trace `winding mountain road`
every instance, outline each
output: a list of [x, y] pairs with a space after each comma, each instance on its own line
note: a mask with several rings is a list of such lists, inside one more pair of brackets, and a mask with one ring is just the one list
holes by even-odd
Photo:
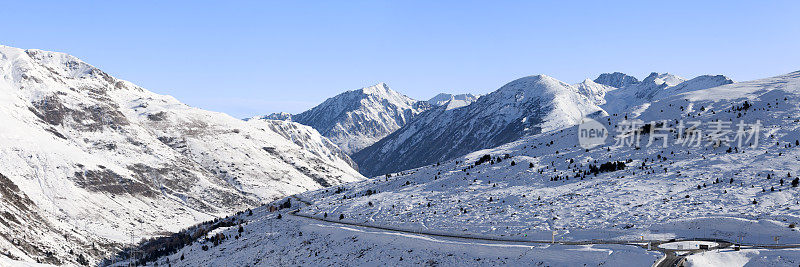
[[[700, 252], [725, 248], [732, 246], [734, 244], [725, 240], [715, 239], [683, 239], [661, 240], [608, 240], [596, 239], [580, 241], [565, 241], [539, 240], [527, 240], [497, 237], [481, 237], [419, 231], [389, 227], [370, 225], [324, 218], [320, 218], [309, 215], [297, 213], [301, 210], [298, 208], [288, 212], [287, 215], [295, 217], [313, 220], [320, 222], [359, 227], [377, 230], [419, 235], [433, 237], [440, 237], [476, 241], [504, 242], [526, 244], [545, 244], [578, 245], [609, 244], [635, 246], [656, 251], [660, 251], [666, 255], [652, 266], [659, 267], [672, 267], [683, 266], [687, 256]], [[663, 244], [683, 241], [708, 241], [717, 243], [718, 245], [707, 250], [699, 249], [671, 249], [659, 247]], [[787, 244], [783, 245], [761, 244], [751, 244], [746, 247], [759, 248], [779, 249], [792, 248], [800, 248], [800, 244]], [[306, 205], [312, 205], [312, 203], [293, 196], [292, 198]]]

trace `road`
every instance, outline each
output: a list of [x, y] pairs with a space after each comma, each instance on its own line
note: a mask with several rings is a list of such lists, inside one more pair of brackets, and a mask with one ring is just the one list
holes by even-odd
[[[290, 216], [298, 217], [322, 222], [366, 228], [378, 230], [420, 235], [434, 237], [441, 237], [477, 241], [506, 242], [510, 243], [531, 244], [547, 244], [552, 243], [564, 245], [580, 245], [603, 244], [630, 245], [648, 249], [647, 245], [641, 243], [650, 243], [650, 249], [664, 253], [664, 257], [653, 265], [657, 267], [665, 267], [682, 266], [687, 256], [707, 250], [695, 249], [670, 249], [660, 248], [659, 245], [666, 243], [684, 241], [711, 241], [720, 244], [716, 247], [710, 249], [712, 250], [730, 247], [732, 243], [724, 240], [714, 239], [684, 239], [662, 240], [608, 240], [596, 239], [580, 241], [558, 241], [554, 242], [551, 240], [527, 240], [498, 237], [484, 237], [466, 236], [453, 234], [428, 232], [386, 227], [343, 221], [339, 221], [334, 219], [320, 218], [298, 213], [300, 209], [298, 208], [287, 213]], [[800, 244], [792, 245], [751, 245], [747, 247], [780, 249], [783, 248], [799, 248]], [[306, 205], [312, 205], [312, 203], [296, 197], [292, 197], [296, 200]]]

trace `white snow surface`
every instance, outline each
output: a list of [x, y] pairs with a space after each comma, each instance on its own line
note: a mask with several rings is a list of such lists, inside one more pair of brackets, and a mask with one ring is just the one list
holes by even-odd
[[751, 248], [738, 251], [731, 249], [726, 249], [704, 252], [688, 256], [686, 262], [686, 266], [697, 267], [705, 267], [728, 266], [732, 267], [743, 266], [785, 266], [787, 267], [800, 265], [800, 249], [753, 249]]
[[0, 205], [0, 253], [16, 260], [61, 264], [75, 262], [77, 255], [82, 254], [92, 262], [114, 250], [121, 244], [181, 229], [199, 222], [296, 193], [363, 179], [347, 156], [314, 130], [288, 122], [243, 121], [224, 114], [190, 107], [169, 96], [152, 93], [129, 82], [117, 79], [68, 54], [0, 46], [0, 138], [0, 191], [3, 195]]
[[[800, 233], [789, 224], [800, 224], [800, 188], [791, 186], [790, 182], [800, 173], [800, 140], [800, 71], [784, 75], [683, 93], [651, 102], [632, 120], [653, 121], [667, 120], [673, 128], [676, 120], [712, 122], [716, 120], [753, 123], [758, 119], [762, 125], [757, 146], [753, 147], [727, 143], [720, 147], [707, 146], [693, 147], [671, 144], [666, 148], [647, 146], [649, 136], [644, 134], [640, 150], [630, 146], [612, 147], [614, 133], [606, 145], [587, 151], [577, 146], [577, 126], [533, 135], [495, 148], [480, 150], [455, 159], [340, 186], [339, 194], [328, 189], [300, 194], [315, 203], [299, 212], [313, 216], [344, 214], [349, 221], [405, 229], [548, 240], [555, 229], [564, 240], [621, 239], [716, 238], [747, 243], [769, 244], [777, 234], [783, 243], [800, 243]], [[598, 165], [612, 161], [627, 162], [624, 170], [581, 176], [590, 164]], [[621, 114], [599, 119], [613, 126], [625, 119]], [[490, 155], [495, 163], [487, 162], [476, 166], [475, 162], [484, 155]], [[747, 111], [735, 110], [746, 101], [752, 105]], [[499, 90], [498, 94], [514, 96], [513, 91]], [[486, 95], [473, 105], [491, 96]]]
[[534, 75], [512, 81], [493, 92], [477, 99], [474, 103], [460, 108], [452, 109], [440, 107], [429, 110], [387, 137], [372, 145], [352, 155], [362, 172], [368, 176], [380, 175], [446, 160], [480, 149], [493, 147], [530, 135], [570, 126], [579, 123], [583, 117], [597, 117], [605, 114], [601, 109], [572, 86], [545, 75]]
[[[277, 219], [277, 213], [271, 213], [262, 208], [254, 210], [252, 216], [240, 215], [246, 222], [243, 227], [242, 237], [234, 238], [237, 234], [235, 226], [221, 232], [230, 237], [215, 247], [208, 242], [196, 242], [173, 254], [148, 263], [148, 266], [164, 266], [168, 262], [173, 266], [368, 266], [491, 266], [502, 265], [569, 266], [597, 265], [610, 266], [645, 266], [653, 264], [659, 257], [659, 253], [632, 246], [618, 245], [597, 245], [573, 246], [542, 244], [524, 244], [509, 242], [480, 241], [454, 238], [435, 237], [323, 222], [295, 216], [282, 212], [282, 219]], [[205, 245], [210, 246], [206, 252], [200, 248]]]
[[426, 101], [430, 104], [434, 106], [446, 106], [446, 110], [454, 109], [469, 105], [477, 100], [481, 95], [467, 94], [455, 94], [441, 93]]
[[[426, 233], [536, 241], [555, 239], [559, 241], [618, 240], [718, 239], [743, 243], [746, 249], [735, 253], [728, 250], [695, 254], [689, 257], [689, 263], [697, 265], [797, 266], [797, 249], [751, 250], [747, 244], [773, 244], [776, 235], [782, 244], [799, 244], [800, 240], [796, 225], [800, 222], [800, 188], [789, 185], [800, 169], [800, 71], [776, 77], [678, 93], [648, 102], [629, 118], [648, 122], [665, 120], [674, 127], [674, 120], [731, 121], [742, 119], [749, 123], [759, 119], [763, 126], [755, 147], [734, 145], [689, 147], [671, 144], [667, 147], [647, 146], [647, 134], [640, 148], [625, 146], [602, 146], [588, 151], [577, 146], [577, 127], [555, 128], [495, 147], [476, 151], [454, 159], [356, 182], [297, 194], [311, 205], [299, 207], [298, 214], [348, 223]], [[158, 264], [188, 265], [209, 264], [260, 265], [465, 265], [525, 265], [578, 266], [584, 265], [645, 266], [653, 264], [660, 255], [630, 246], [554, 246], [455, 239], [325, 222], [298, 217], [282, 211], [282, 219], [260, 207], [247, 221], [244, 235], [204, 251], [199, 248], [208, 242], [197, 242], [168, 257], [159, 259]], [[510, 86], [495, 94], [522, 100], [531, 95], [546, 95], [555, 91], [528, 86]], [[583, 173], [589, 164], [598, 165], [613, 161], [626, 162], [626, 169], [592, 175]], [[625, 119], [625, 114], [597, 118], [613, 126]], [[486, 154], [492, 158], [480, 165], [475, 162]], [[544, 76], [533, 82], [551, 83]], [[745, 110], [738, 109], [746, 102], [752, 106]], [[235, 235], [232, 228], [224, 231], [229, 236]], [[486, 96], [463, 110], [480, 103]]]
[[348, 91], [328, 99], [319, 105], [309, 110], [291, 117], [292, 120], [313, 127], [336, 144], [344, 151], [350, 155], [372, 144], [403, 126], [418, 114], [430, 108], [427, 102], [414, 100], [389, 88], [384, 82], [375, 85], [355, 90]]

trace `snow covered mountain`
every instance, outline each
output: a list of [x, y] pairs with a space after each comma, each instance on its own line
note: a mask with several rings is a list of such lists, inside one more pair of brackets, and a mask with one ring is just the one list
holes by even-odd
[[315, 131], [294, 123], [262, 120], [244, 121], [223, 114], [190, 107], [169, 96], [155, 94], [126, 81], [120, 80], [72, 56], [60, 53], [0, 46], [0, 144], [0, 254], [13, 259], [57, 264], [94, 262], [114, 251], [122, 244], [170, 231], [296, 193], [363, 179], [348, 156]]
[[351, 167], [357, 170], [357, 166], [345, 152], [341, 150], [338, 146], [327, 138], [318, 133], [316, 130], [309, 126], [304, 125], [286, 120], [268, 119], [251, 120], [254, 123], [263, 123], [271, 130], [279, 134], [288, 140], [321, 158], [325, 159], [332, 162], [339, 162], [344, 161]]
[[462, 108], [452, 109], [442, 106], [423, 113], [402, 128], [376, 143], [352, 155], [364, 175], [371, 176], [404, 170], [442, 161], [477, 150], [496, 146], [516, 140], [523, 136], [561, 128], [578, 123], [586, 116], [601, 116], [603, 111], [570, 85], [544, 75], [537, 75], [518, 79], [507, 84], [494, 92], [481, 97], [475, 102]]
[[[452, 107], [436, 108], [424, 113], [394, 134], [351, 156], [359, 165], [362, 173], [369, 176], [404, 170], [453, 158], [476, 150], [493, 147], [515, 140], [523, 136], [565, 127], [578, 123], [581, 117], [595, 113], [595, 117], [609, 113], [638, 112], [651, 101], [681, 93], [728, 84], [734, 82], [723, 75], [703, 75], [688, 81], [675, 75], [652, 73], [641, 81], [631, 76], [617, 72], [610, 74], [603, 74], [594, 81], [588, 79], [575, 85], [568, 85], [547, 76], [533, 76], [520, 79], [500, 88], [497, 92], [511, 91], [503, 96], [493, 93], [478, 99], [473, 103], [451, 112]], [[537, 83], [530, 81], [534, 77], [546, 77], [553, 89], [543, 90], [540, 98], [538, 90], [520, 90]], [[447, 99], [448, 95], [440, 95], [428, 102], [434, 102]], [[621, 89], [609, 86], [595, 81], [616, 85], [624, 85]], [[552, 91], [564, 92], [557, 96]]]
[[459, 94], [455, 95], [446, 93], [441, 93], [426, 101], [430, 104], [434, 106], [447, 106], [446, 110], [447, 109], [452, 109], [461, 107], [466, 106], [476, 101], [481, 95], [467, 94]]
[[352, 154], [370, 145], [398, 129], [410, 121], [413, 117], [431, 107], [425, 102], [415, 100], [390, 89], [384, 82], [376, 85], [346, 92], [328, 99], [321, 104], [305, 112], [292, 116], [292, 120], [312, 127], [335, 143], [348, 154]]
[[[218, 243], [200, 240], [156, 261], [160, 265], [192, 266], [209, 262], [242, 265], [344, 265], [462, 265], [466, 261], [483, 264], [574, 266], [591, 265], [650, 266], [663, 256], [647, 246], [675, 239], [715, 239], [742, 244], [741, 250], [727, 249], [694, 254], [688, 259], [702, 262], [703, 257], [736, 257], [738, 263], [756, 266], [796, 266], [800, 260], [800, 249], [769, 244], [800, 244], [800, 184], [798, 159], [800, 155], [800, 75], [799, 71], [775, 77], [685, 92], [652, 101], [638, 114], [610, 115], [600, 120], [614, 125], [634, 121], [645, 123], [666, 121], [656, 128], [677, 128], [679, 121], [704, 123], [694, 132], [704, 143], [698, 146], [678, 142], [678, 132], [666, 130], [640, 132], [641, 145], [614, 145], [615, 139], [632, 137], [609, 127], [612, 133], [603, 146], [589, 150], [578, 147], [577, 126], [531, 135], [497, 147], [481, 150], [437, 164], [326, 189], [305, 192], [293, 197], [289, 211], [268, 212], [263, 208], [238, 218], [245, 219], [240, 238], [229, 238]], [[713, 146], [712, 138], [727, 138], [712, 130], [717, 122], [729, 122], [734, 132], [739, 122], [762, 125], [751, 139], [740, 144], [734, 138], [737, 133], [728, 133], [729, 140]], [[587, 245], [598, 240], [632, 244], [644, 247]], [[238, 234], [235, 226], [215, 231], [229, 237]], [[491, 239], [511, 240], [507, 242], [487, 241]], [[535, 243], [551, 240], [558, 244]], [[647, 146], [652, 136], [655, 144]]]
[[259, 116], [243, 119], [247, 121], [250, 120], [258, 119], [267, 120], [272, 120], [291, 121], [292, 119], [292, 114], [284, 112], [281, 112], [277, 113], [272, 113], [267, 115], [261, 116]]
[[639, 83], [638, 79], [632, 76], [623, 73], [617, 72], [612, 73], [604, 73], [594, 80], [596, 83], [616, 88], [624, 87], [630, 85]]
[[[613, 127], [605, 145], [588, 151], [578, 146], [577, 127], [537, 134], [494, 148], [481, 150], [447, 161], [362, 182], [350, 183], [335, 190], [306, 192], [300, 196], [315, 204], [302, 210], [303, 215], [336, 217], [343, 213], [345, 221], [405, 229], [425, 229], [432, 232], [462, 233], [474, 236], [504, 236], [549, 240], [553, 229], [566, 240], [588, 240], [594, 238], [646, 239], [699, 238], [744, 239], [744, 243], [774, 243], [773, 236], [781, 236], [781, 243], [800, 243], [800, 234], [795, 226], [800, 222], [800, 187], [792, 184], [800, 171], [800, 80], [800, 71], [771, 78], [725, 85], [671, 96], [653, 102], [637, 117], [613, 114], [601, 120], [615, 126], [634, 119], [644, 123], [667, 121], [663, 127], [677, 129], [679, 121], [702, 121], [697, 133], [704, 142], [698, 146], [678, 142], [678, 131], [654, 130], [654, 144], [649, 146], [650, 133], [641, 133], [641, 145], [614, 145], [617, 138], [628, 138]], [[762, 125], [754, 137], [739, 144], [735, 138], [739, 122]], [[729, 127], [714, 132], [716, 122], [727, 122]], [[604, 163], [623, 162], [615, 168], [600, 168]], [[720, 145], [711, 145], [714, 137], [723, 140]], [[665, 132], [668, 146], [662, 148]]]
[[722, 75], [705, 75], [689, 80], [667, 73], [659, 73], [653, 72], [640, 82], [626, 85], [616, 90], [607, 92], [605, 99], [605, 103], [600, 106], [610, 114], [625, 112], [638, 113], [650, 102], [680, 93], [709, 88], [733, 83], [732, 80]]
[[618, 88], [598, 83], [589, 79], [585, 79], [583, 82], [572, 85], [577, 89], [579, 93], [583, 95], [597, 105], [601, 105], [606, 103], [606, 93], [607, 93]]

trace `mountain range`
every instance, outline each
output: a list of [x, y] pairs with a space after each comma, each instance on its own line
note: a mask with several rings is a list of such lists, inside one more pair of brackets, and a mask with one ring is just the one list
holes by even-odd
[[[373, 248], [350, 244], [361, 238], [378, 239], [328, 223], [335, 218], [346, 223], [404, 230], [482, 236], [544, 239], [556, 230], [566, 239], [648, 237], [655, 239], [701, 236], [717, 225], [716, 238], [731, 239], [737, 229], [746, 229], [754, 243], [769, 239], [771, 232], [800, 241], [791, 223], [798, 223], [797, 191], [790, 183], [795, 178], [800, 135], [797, 130], [800, 71], [755, 81], [736, 83], [724, 75], [702, 75], [688, 80], [669, 73], [652, 73], [642, 80], [616, 71], [572, 85], [545, 75], [522, 76], [485, 95], [441, 93], [428, 100], [414, 100], [383, 83], [339, 94], [300, 114], [278, 113], [243, 119], [187, 106], [171, 96], [160, 95], [110, 75], [68, 54], [0, 46], [0, 162], [0, 259], [55, 264], [96, 263], [146, 239], [170, 235], [184, 238], [175, 253], [153, 259], [161, 265], [200, 265], [204, 263], [258, 265], [257, 254], [277, 265], [275, 253], [289, 252], [292, 264], [347, 264], [330, 258], [341, 252], [353, 263], [402, 264], [403, 257], [384, 259], [378, 256], [387, 251], [442, 259], [435, 251], [411, 252], [415, 247], [404, 243], [400, 252], [389, 243]], [[673, 128], [680, 120], [763, 122], [762, 142], [747, 146], [732, 143], [696, 147], [614, 147], [609, 139], [600, 150], [578, 147], [577, 126], [587, 118], [598, 120], [615, 132], [617, 123], [661, 121]], [[500, 264], [501, 259], [490, 259], [464, 250], [452, 262], [478, 258]], [[219, 226], [235, 217], [242, 230], [233, 225]], [[253, 208], [254, 216], [235, 212]], [[222, 234], [232, 239], [210, 241]]]
[[[658, 73], [636, 92], [656, 92], [626, 95], [638, 97], [630, 101], [650, 100], [626, 110], [596, 119], [609, 126], [610, 136], [599, 147], [588, 149], [578, 146], [579, 125], [565, 125], [542, 130], [495, 147], [478, 150], [433, 164], [330, 188], [309, 191], [277, 201], [248, 213], [227, 218], [241, 226], [217, 227], [209, 236], [236, 237], [214, 242], [199, 238], [174, 251], [148, 261], [160, 265], [374, 265], [481, 265], [606, 266], [662, 266], [669, 257], [690, 265], [720, 266], [730, 263], [758, 266], [795, 266], [800, 259], [796, 243], [800, 243], [800, 184], [798, 160], [800, 151], [800, 71], [763, 79], [733, 83], [717, 76], [702, 76], [690, 84]], [[557, 89], [557, 98], [541, 96], [537, 99], [569, 99], [563, 94], [574, 95], [582, 91], [546, 76], [533, 76], [514, 81], [497, 91], [484, 96], [471, 105], [485, 105], [487, 99], [513, 100], [503, 111], [522, 106], [533, 91], [544, 95]], [[631, 123], [651, 124], [651, 131], [632, 130], [640, 135], [641, 145], [618, 145], [616, 141], [637, 135], [615, 131], [615, 126]], [[700, 122], [702, 126], [692, 131], [679, 131], [681, 123]], [[717, 125], [730, 125], [728, 136], [713, 131]], [[680, 141], [696, 135], [702, 143], [697, 146]], [[705, 240], [711, 249], [700, 249], [695, 240]], [[665, 243], [680, 246], [674, 251], [663, 251]], [[739, 124], [746, 125], [743, 137], [736, 133]], [[723, 84], [702, 89], [693, 85]], [[207, 223], [188, 230], [210, 228]], [[554, 125], [545, 119], [537, 125]], [[720, 244], [731, 244], [732, 248], [719, 248]]]
[[[578, 124], [584, 117], [595, 118], [627, 110], [636, 111], [636, 107], [657, 99], [676, 94], [733, 83], [726, 76], [700, 76], [688, 81], [674, 75], [653, 73], [641, 81], [621, 73], [600, 75], [595, 81], [587, 80], [578, 84], [570, 85], [545, 75], [539, 75], [521, 78], [507, 84], [495, 91], [479, 98], [473, 103], [455, 109], [439, 108], [428, 110], [396, 131], [372, 145], [351, 155], [365, 176], [381, 175], [414, 168], [447, 160], [475, 151], [498, 146], [518, 139], [522, 137]], [[624, 87], [618, 88], [602, 84], [597, 81]]]

